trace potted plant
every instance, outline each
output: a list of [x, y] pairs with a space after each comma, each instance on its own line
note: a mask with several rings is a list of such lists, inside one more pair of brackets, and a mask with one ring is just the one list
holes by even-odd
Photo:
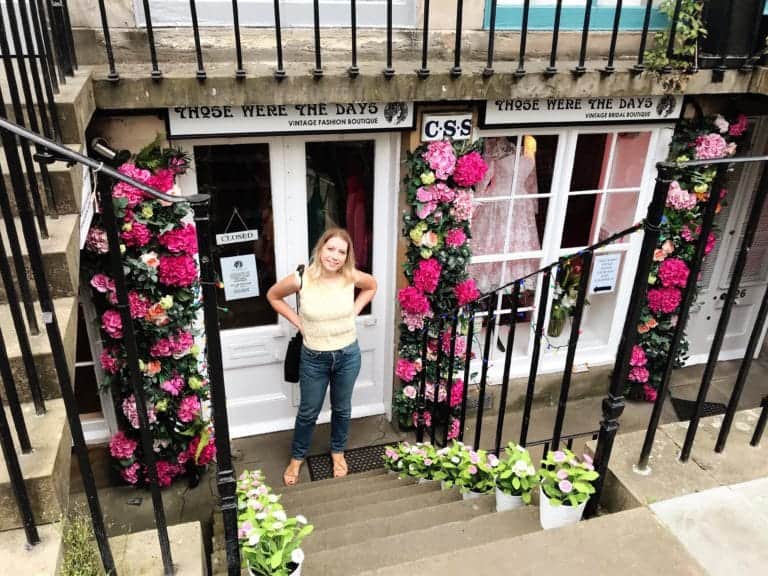
[[498, 463], [498, 459], [493, 455], [488, 455], [485, 450], [468, 450], [460, 453], [460, 461], [458, 465], [458, 474], [455, 483], [460, 489], [463, 500], [475, 498], [493, 491], [494, 487], [494, 468]]
[[385, 446], [382, 458], [384, 466], [388, 473], [395, 474], [399, 472], [402, 467], [402, 456], [403, 444], [399, 444], [395, 446]]
[[438, 469], [433, 475], [433, 479], [441, 481], [441, 488], [444, 490], [449, 489], [456, 484], [459, 474], [459, 466], [462, 460], [463, 454], [470, 450], [462, 442], [454, 440], [450, 446], [447, 446], [437, 451], [438, 463]]
[[539, 472], [540, 480], [540, 521], [542, 528], [547, 529], [554, 528], [578, 522], [581, 518], [586, 504], [590, 497], [595, 491], [593, 483], [600, 476], [594, 469], [591, 458], [587, 455], [583, 455], [583, 461], [579, 462], [573, 453], [566, 449], [548, 453], [542, 462], [542, 466]]
[[300, 546], [304, 538], [312, 532], [313, 528], [303, 516], [288, 517], [279, 501], [279, 496], [272, 493], [268, 486], [263, 483], [263, 476], [259, 471], [243, 473], [238, 481], [237, 489], [238, 507], [238, 534], [242, 561], [252, 576], [300, 576], [304, 554]]
[[537, 470], [533, 465], [529, 452], [524, 448], [514, 443], [510, 442], [505, 449], [506, 459], [500, 460], [495, 468], [496, 511], [508, 510], [530, 504], [532, 491], [538, 482]]
[[420, 483], [435, 480], [434, 475], [439, 470], [438, 459], [435, 448], [429, 443], [416, 443], [404, 448], [402, 454], [401, 459], [403, 463], [400, 474], [401, 478], [407, 476], [418, 479]]
[[393, 411], [397, 418], [399, 428], [403, 431], [408, 431], [415, 428], [413, 421], [413, 414], [417, 411], [418, 407], [417, 396], [418, 390], [416, 386], [412, 384], [408, 384], [396, 393], [393, 399]]
[[[547, 334], [552, 337], [558, 337], [562, 334], [567, 318], [574, 314], [582, 270], [581, 258], [573, 258], [563, 262], [558, 268], [553, 293], [553, 297]], [[589, 303], [585, 299], [585, 305]]]

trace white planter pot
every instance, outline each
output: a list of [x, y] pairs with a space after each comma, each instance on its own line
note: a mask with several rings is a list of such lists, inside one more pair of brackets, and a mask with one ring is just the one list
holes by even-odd
[[581, 520], [587, 501], [576, 507], [563, 505], [557, 506], [553, 506], [541, 488], [540, 489], [540, 504], [539, 509], [540, 523], [543, 529], [550, 529], [577, 523]]
[[[302, 564], [299, 564], [295, 570], [288, 575], [290, 576], [301, 576], [301, 572]], [[261, 574], [254, 571], [253, 570], [249, 565], [248, 567], [248, 571], [250, 575], [251, 576], [261, 576]]]
[[462, 499], [465, 500], [477, 499], [484, 495], [486, 493], [470, 491], [468, 492], [462, 492]]
[[506, 494], [497, 487], [495, 488], [496, 502], [496, 511], [499, 512], [523, 507], [526, 505], [523, 501], [522, 496]]
[[418, 484], [427, 484], [435, 482], [437, 482], [437, 480], [424, 478], [420, 478], [418, 481]]

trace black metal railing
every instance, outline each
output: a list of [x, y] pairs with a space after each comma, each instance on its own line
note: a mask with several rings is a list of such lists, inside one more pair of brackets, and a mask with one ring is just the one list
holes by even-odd
[[[61, 161], [82, 166], [100, 174], [99, 196], [108, 240], [110, 262], [117, 292], [117, 307], [121, 314], [130, 378], [137, 404], [144, 462], [147, 471], [165, 574], [174, 574], [164, 509], [157, 477], [143, 386], [139, 374], [137, 344], [133, 328], [119, 247], [118, 224], [114, 216], [111, 191], [114, 181], [126, 182], [151, 197], [174, 203], [184, 202], [192, 205], [197, 229], [205, 329], [207, 339], [206, 362], [211, 387], [213, 420], [216, 427], [217, 481], [226, 535], [228, 574], [239, 574], [240, 566], [236, 519], [235, 476], [232, 466], [220, 345], [211, 242], [210, 204], [208, 195], [180, 197], [166, 195], [126, 176], [107, 164], [77, 153], [47, 138], [33, 133], [21, 126], [0, 118], [0, 137], [11, 177], [12, 188], [23, 231], [58, 380], [89, 506], [96, 539], [106, 574], [117, 574], [105, 530], [103, 516], [83, 434], [61, 334], [43, 263], [38, 234], [22, 175], [23, 163], [18, 151], [19, 145], [24, 142], [33, 144], [46, 154], [38, 156], [38, 162]], [[35, 521], [4, 411], [0, 417], [0, 438], [14, 492], [30, 546], [39, 542]], [[29, 442], [17, 392], [4, 347], [0, 345], [0, 371], [5, 383], [7, 402], [19, 435], [22, 451], [30, 451]], [[13, 301], [14, 287], [5, 253], [0, 244], [0, 270], [12, 310], [20, 307]], [[0, 171], [0, 205], [8, 205], [8, 193], [4, 185], [4, 175]], [[29, 337], [23, 324], [16, 332], [20, 339]], [[4, 102], [0, 91], [0, 110], [4, 110]], [[24, 352], [25, 362], [33, 357]]]
[[[616, 71], [615, 63], [618, 56], [617, 50], [621, 19], [628, 12], [622, 0], [617, 0], [610, 35], [607, 63], [603, 65], [604, 56], [590, 53], [589, 42], [593, 35], [604, 32], [595, 28], [592, 21], [594, 0], [586, 0], [583, 22], [580, 32], [578, 63], [572, 71], [578, 75], [588, 72], [587, 59], [594, 60], [594, 69], [610, 75]], [[423, 0], [421, 23], [421, 47], [402, 57], [405, 62], [421, 60], [416, 73], [422, 79], [430, 76], [428, 52], [430, 32], [435, 33], [430, 27], [430, 0]], [[523, 0], [521, 24], [511, 32], [519, 37], [519, 48], [514, 58], [518, 63], [513, 75], [520, 77], [526, 74], [526, 51], [530, 34], [529, 21], [531, 10], [531, 0]], [[682, 1], [678, 0], [672, 15], [667, 24], [669, 31], [665, 53], [668, 59], [678, 61], [690, 61], [691, 68], [696, 69], [696, 62], [684, 54], [676, 41], [678, 25], [687, 25], [682, 20], [681, 11]], [[462, 46], [464, 35], [470, 32], [464, 25], [464, 0], [457, 0], [452, 65], [450, 75], [455, 78], [462, 75]], [[393, 60], [393, 1], [386, 0], [383, 23], [385, 41], [383, 77], [389, 79], [395, 75], [396, 69]], [[497, 28], [497, 0], [492, 0], [489, 7], [487, 35], [487, 62], [482, 74], [487, 77], [494, 74], [495, 49], [497, 36], [508, 33]], [[317, 79], [323, 76], [323, 56], [319, 0], [312, 0], [312, 32], [314, 39], [312, 75]], [[564, 31], [561, 27], [563, 0], [556, 0], [551, 31], [552, 41], [545, 73], [550, 75], [558, 73], [558, 43]], [[631, 70], [642, 73], [646, 68], [645, 59], [654, 6], [654, 2], [650, 1], [646, 3], [643, 21], [638, 37], [637, 57]], [[149, 0], [142, 0], [152, 78], [158, 80], [163, 77], [158, 65], [157, 45]], [[349, 0], [351, 42], [350, 63], [346, 71], [351, 79], [359, 76], [357, 41], [359, 31], [357, 1]], [[240, 14], [238, 0], [232, 0], [234, 39], [235, 76], [242, 79], [246, 76], [242, 55]], [[104, 0], [99, 0], [102, 28], [110, 80], [119, 79]], [[280, 20], [280, 0], [274, 0], [274, 21], [276, 57], [275, 78], [280, 81], [286, 74], [283, 58], [281, 30], [286, 24]], [[202, 27], [198, 22], [196, 0], [189, 0], [189, 13], [195, 45], [198, 79], [205, 80], [201, 43]], [[726, 56], [723, 51], [721, 62], [715, 80], [719, 79], [724, 69]], [[745, 69], [750, 67], [756, 53], [743, 62]], [[661, 73], [672, 73], [672, 68], [664, 68]], [[756, 40], [758, 31], [756, 27], [753, 33]], [[721, 50], [726, 50], [728, 46], [724, 42]], [[633, 5], [628, 10], [638, 10]], [[760, 43], [755, 41], [756, 51]]]

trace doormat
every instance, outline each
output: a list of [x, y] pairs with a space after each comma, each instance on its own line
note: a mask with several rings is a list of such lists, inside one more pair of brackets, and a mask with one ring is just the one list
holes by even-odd
[[[690, 421], [693, 417], [696, 405], [695, 401], [676, 398], [671, 396], [672, 405], [679, 419], [683, 421]], [[713, 416], [723, 414], [727, 411], [726, 405], [719, 403], [705, 402], [702, 407], [701, 417]]]
[[[382, 444], [352, 449], [345, 451], [345, 456], [348, 467], [348, 474], [359, 473], [384, 467], [382, 458], [386, 444]], [[333, 477], [333, 466], [330, 454], [324, 454], [320, 455], [306, 457], [311, 482], [331, 478]]]

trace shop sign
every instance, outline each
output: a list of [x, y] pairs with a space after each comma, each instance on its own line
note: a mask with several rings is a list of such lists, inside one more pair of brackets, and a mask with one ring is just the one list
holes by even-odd
[[457, 141], [470, 139], [472, 132], [472, 113], [461, 113], [459, 114], [424, 114], [422, 120], [421, 141], [434, 141], [438, 140], [449, 139]]
[[256, 261], [254, 253], [245, 255], [226, 257], [220, 259], [225, 298], [228, 301], [256, 297], [260, 296]]
[[180, 106], [168, 109], [168, 125], [170, 137], [193, 137], [232, 134], [247, 134], [333, 132], [412, 129], [414, 123], [413, 102], [392, 102], [386, 103], [364, 102], [345, 103], [277, 104], [191, 106]]
[[609, 254], [599, 254], [595, 255], [591, 275], [589, 289], [589, 294], [596, 294], [609, 293], [614, 291], [617, 283], [622, 254], [618, 253], [613, 253]]
[[216, 245], [226, 245], [252, 241], [258, 240], [258, 230], [252, 229], [254, 230], [246, 230], [235, 232], [231, 232], [219, 234], [216, 234]]
[[486, 102], [484, 118], [482, 123], [483, 127], [532, 124], [536, 125], [586, 123], [599, 122], [603, 123], [635, 121], [640, 122], [673, 121], [681, 115], [683, 98], [680, 96], [668, 95], [646, 96], [566, 98], [535, 98], [531, 99], [517, 98], [490, 100]]

